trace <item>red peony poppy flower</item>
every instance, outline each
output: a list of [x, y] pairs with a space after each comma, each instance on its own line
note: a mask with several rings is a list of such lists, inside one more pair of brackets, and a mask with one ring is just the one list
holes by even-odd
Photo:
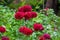
[[26, 21], [27, 20], [31, 19], [32, 15], [31, 12], [26, 12], [24, 18], [25, 16]]
[[46, 8], [44, 10], [46, 11], [50, 8]]
[[6, 29], [2, 26], [0, 26], [0, 32], [2, 33], [6, 32]]
[[40, 36], [39, 39], [40, 40], [46, 40], [44, 36]]
[[49, 34], [45, 34], [43, 35], [46, 39], [50, 39], [51, 38]]
[[43, 28], [42, 24], [36, 23], [32, 26], [34, 26], [34, 30], [38, 31], [39, 29], [41, 31], [45, 29]]
[[5, 36], [4, 37], [3, 35], [2, 40], [9, 40], [9, 38]]
[[24, 17], [24, 12], [18, 12], [16, 13], [15, 14], [15, 18], [20, 20], [21, 19]]
[[32, 18], [33, 18], [37, 17], [37, 13], [35, 12], [31, 12], [32, 16]]
[[25, 26], [23, 26], [19, 28], [19, 32], [20, 32], [26, 35], [31, 35], [33, 32], [34, 31], [30, 29]]
[[26, 5], [21, 7], [17, 10], [20, 12], [31, 12], [32, 11], [32, 7], [30, 5]]

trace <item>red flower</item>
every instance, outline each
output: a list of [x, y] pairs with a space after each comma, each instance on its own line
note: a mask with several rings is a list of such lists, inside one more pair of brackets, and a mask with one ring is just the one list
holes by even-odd
[[46, 11], [50, 8], [46, 8], [44, 10]]
[[5, 36], [4, 37], [3, 35], [2, 40], [9, 40], [9, 38]]
[[31, 12], [26, 12], [24, 18], [25, 16], [26, 21], [27, 20], [31, 19], [32, 15]]
[[16, 13], [15, 14], [15, 18], [18, 19], [22, 19], [24, 16], [24, 12], [18, 12]]
[[31, 12], [32, 11], [32, 7], [30, 5], [26, 5], [21, 7], [17, 10], [20, 12]]
[[50, 35], [49, 34], [45, 34], [43, 35], [46, 39], [50, 39]]
[[37, 17], [37, 13], [35, 12], [26, 12], [24, 17], [25, 17], [26, 20], [30, 20], [29, 19]]
[[0, 26], [0, 32], [2, 33], [6, 32], [6, 29], [4, 27]]
[[26, 35], [30, 35], [34, 32], [33, 31], [25, 26], [23, 26], [19, 28], [19, 32], [20, 32]]
[[40, 35], [39, 40], [50, 40], [50, 38], [51, 38], [49, 34], [45, 34], [41, 36]]
[[41, 36], [40, 35], [39, 40], [46, 40], [45, 37]]
[[34, 30], [38, 31], [39, 29], [41, 31], [45, 29], [43, 28], [42, 24], [36, 23], [32, 26], [34, 26]]
[[35, 12], [31, 12], [32, 16], [32, 18], [33, 18], [37, 17], [37, 13]]

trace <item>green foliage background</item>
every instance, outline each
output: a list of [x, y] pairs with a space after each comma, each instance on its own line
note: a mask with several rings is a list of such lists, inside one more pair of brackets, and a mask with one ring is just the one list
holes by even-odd
[[44, 1], [42, 0], [27, 0], [21, 1], [17, 3], [12, 3], [15, 1], [13, 0], [1, 0], [0, 5], [2, 5], [7, 6], [11, 8], [16, 9], [21, 6], [28, 4], [31, 5], [34, 11], [41, 11], [39, 10], [43, 8], [43, 6], [42, 6]]

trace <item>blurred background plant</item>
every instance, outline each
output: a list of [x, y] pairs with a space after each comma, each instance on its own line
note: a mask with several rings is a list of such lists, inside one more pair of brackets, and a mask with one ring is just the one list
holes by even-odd
[[[19, 4], [18, 2], [17, 0], [0, 0], [0, 5], [8, 6], [9, 7], [15, 9], [13, 8], [17, 8], [18, 5], [20, 6], [22, 4], [23, 5], [19, 0]], [[24, 2], [23, 1], [23, 3], [24, 3]], [[18, 4], [17, 4], [17, 3], [18, 3]]]
[[0, 4], [3, 5], [7, 5], [11, 4], [14, 0], [0, 0]]
[[60, 0], [58, 2], [59, 9], [58, 14], [60, 17]]
[[40, 9], [43, 9], [43, 0], [0, 0], [0, 5], [2, 5], [7, 6], [11, 8], [16, 9], [21, 6], [26, 5], [26, 4], [31, 5], [34, 11], [40, 11]]

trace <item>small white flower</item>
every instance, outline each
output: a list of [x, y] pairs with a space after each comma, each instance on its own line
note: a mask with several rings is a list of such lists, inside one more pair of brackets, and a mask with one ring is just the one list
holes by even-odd
[[51, 25], [47, 25], [47, 29], [51, 29]]
[[57, 36], [57, 32], [53, 32], [54, 36]]

